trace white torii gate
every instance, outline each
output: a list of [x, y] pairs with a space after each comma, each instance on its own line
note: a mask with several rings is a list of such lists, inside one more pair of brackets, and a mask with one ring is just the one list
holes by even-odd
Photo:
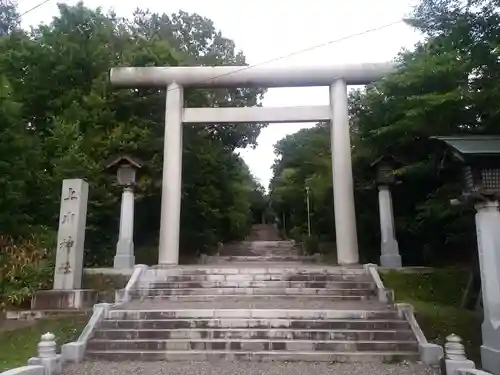
[[[167, 87], [166, 104], [160, 233], [159, 250], [159, 264], [178, 264], [182, 174], [182, 123], [251, 123], [308, 122], [331, 121], [331, 140], [333, 183], [337, 252], [338, 263], [342, 265], [357, 264], [359, 260], [355, 215], [347, 94], [347, 85], [366, 85], [396, 70], [395, 63], [377, 63], [352, 65], [307, 67], [258, 67], [236, 66], [200, 67], [129, 67], [111, 68], [110, 79], [112, 85], [131, 88], [144, 87]], [[211, 88], [222, 87], [300, 87], [303, 86], [330, 86], [330, 104], [325, 106], [285, 107], [205, 108], [184, 108], [183, 87]]]

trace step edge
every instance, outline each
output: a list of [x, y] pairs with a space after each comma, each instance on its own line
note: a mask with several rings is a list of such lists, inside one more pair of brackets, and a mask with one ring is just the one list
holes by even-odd
[[193, 339], [189, 338], [173, 339], [105, 339], [93, 338], [89, 340], [89, 342], [100, 343], [105, 343], [109, 342], [118, 343], [142, 343], [146, 342], [163, 343], [199, 342], [249, 342], [253, 343], [260, 342], [287, 343], [307, 343], [311, 342], [316, 343], [347, 344], [345, 343], [354, 344], [366, 344], [370, 343], [381, 344], [405, 344], [410, 343], [419, 345], [415, 337], [415, 341], [409, 340], [321, 340], [299, 339], [282, 339], [278, 338], [266, 339], [240, 339], [236, 338], [222, 339]]

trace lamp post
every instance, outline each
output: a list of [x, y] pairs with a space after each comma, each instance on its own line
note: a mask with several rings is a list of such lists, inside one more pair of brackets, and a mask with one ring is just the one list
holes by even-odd
[[373, 162], [370, 166], [376, 169], [378, 192], [379, 211], [381, 238], [381, 250], [380, 263], [382, 267], [393, 268], [402, 268], [402, 262], [399, 250], [399, 246], [396, 237], [392, 199], [390, 187], [397, 183], [394, 173], [394, 168], [403, 164], [393, 157], [384, 155]]
[[306, 192], [306, 197], [307, 213], [307, 217], [308, 233], [309, 238], [311, 235], [311, 230], [310, 211], [310, 189], [308, 185], [307, 184], [305, 188]]
[[114, 260], [114, 268], [121, 269], [127, 269], [135, 267], [134, 245], [133, 241], [134, 223], [134, 188], [136, 181], [136, 171], [141, 168], [142, 164], [129, 156], [120, 156], [107, 165], [107, 169], [116, 170], [118, 185], [123, 187], [120, 216], [119, 236], [116, 248], [116, 254]]
[[462, 165], [464, 185], [463, 192], [453, 203], [472, 204], [476, 211], [475, 217], [482, 291], [484, 318], [482, 325], [482, 338], [481, 355], [483, 369], [497, 375], [500, 375], [500, 213], [499, 209], [500, 189], [500, 137], [490, 136], [470, 136], [468, 137], [433, 137], [446, 144], [454, 159], [459, 161]]

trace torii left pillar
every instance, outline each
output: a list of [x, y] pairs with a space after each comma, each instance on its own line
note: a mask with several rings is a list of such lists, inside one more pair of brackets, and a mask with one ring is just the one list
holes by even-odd
[[166, 103], [163, 164], [162, 189], [160, 233], [159, 246], [159, 264], [178, 264], [179, 252], [180, 219], [181, 207], [182, 169], [182, 151], [183, 133], [182, 129], [183, 99], [183, 87], [174, 82], [168, 85], [166, 95]]

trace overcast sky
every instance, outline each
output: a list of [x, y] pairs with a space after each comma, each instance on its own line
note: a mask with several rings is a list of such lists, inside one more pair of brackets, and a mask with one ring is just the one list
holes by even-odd
[[[251, 0], [247, 1], [213, 0], [86, 0], [84, 4], [90, 7], [101, 7], [105, 10], [114, 9], [119, 16], [130, 16], [136, 7], [147, 8], [153, 11], [171, 13], [180, 10], [197, 13], [213, 20], [216, 26], [225, 36], [234, 40], [237, 47], [245, 53], [248, 63], [252, 65], [258, 64], [330, 41], [328, 45], [273, 62], [271, 66], [342, 64], [369, 62], [382, 62], [390, 60], [403, 48], [411, 48], [421, 37], [402, 22], [376, 31], [368, 31], [400, 20], [411, 12], [415, 0]], [[273, 145], [284, 136], [315, 124], [272, 124], [261, 132], [256, 150], [247, 149], [240, 151], [253, 173], [266, 188], [271, 177], [271, 166], [274, 160]], [[264, 100], [264, 106], [320, 105], [328, 104], [328, 90], [324, 87], [311, 88], [275, 88], [268, 91]], [[24, 27], [42, 22], [49, 23], [57, 11], [57, 2], [76, 4], [76, 0], [50, 1], [25, 15], [21, 21]], [[42, 0], [18, 0], [21, 13], [39, 4]]]

